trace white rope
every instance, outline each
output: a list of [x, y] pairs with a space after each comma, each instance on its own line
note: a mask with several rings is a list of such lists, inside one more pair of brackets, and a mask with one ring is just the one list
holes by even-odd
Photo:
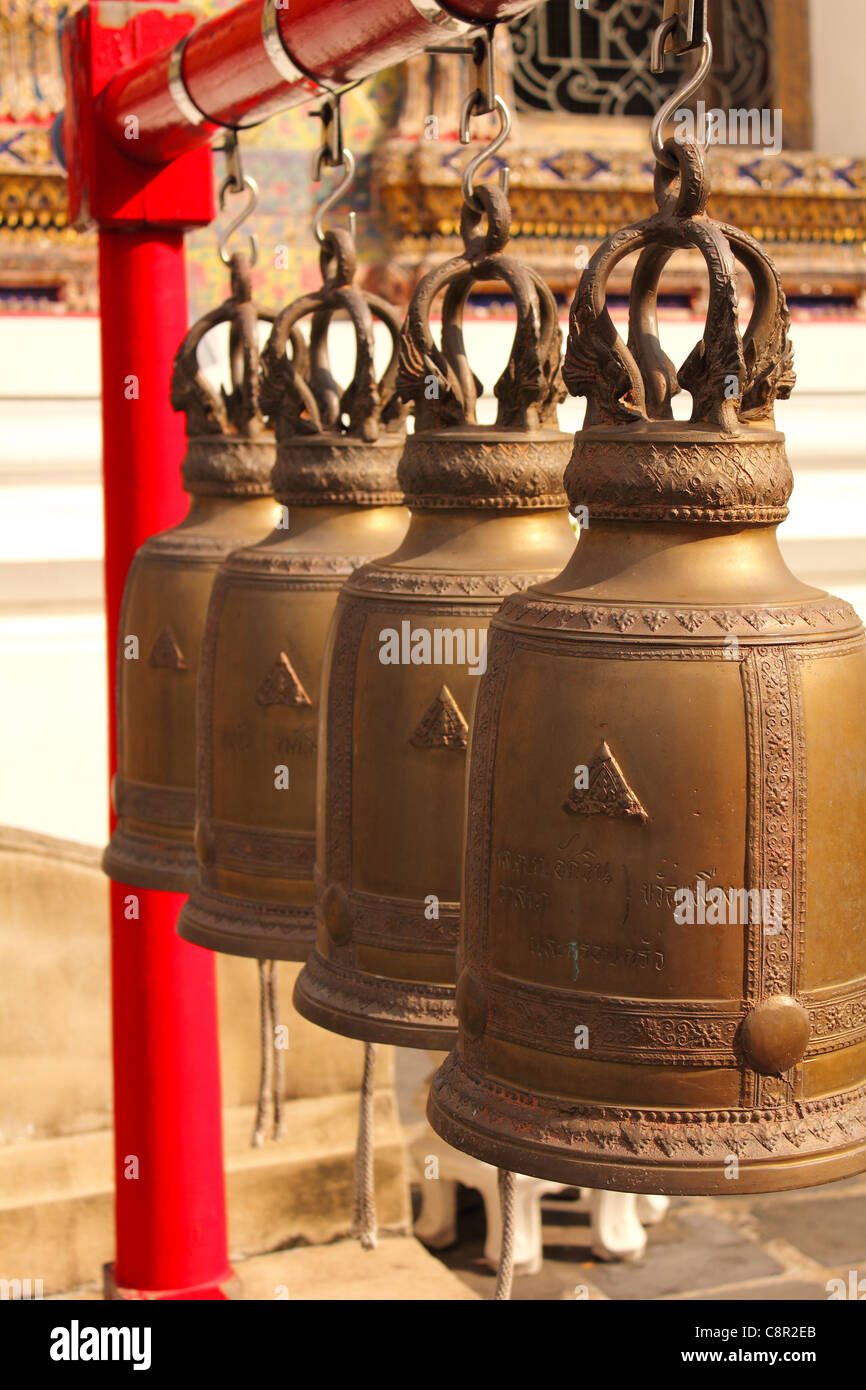
[[279, 1025], [279, 1006], [277, 962], [258, 960], [260, 1000], [260, 1075], [255, 1122], [251, 1141], [252, 1147], [262, 1147], [266, 1137], [269, 1118], [272, 1118], [272, 1134], [275, 1139], [283, 1139], [285, 1132], [283, 1105], [285, 1082], [285, 1066], [281, 1048], [276, 1045]]
[[278, 1042], [280, 1023], [278, 966], [276, 961], [271, 961], [268, 986], [273, 1057], [273, 1090], [272, 1094], [273, 1114], [273, 1136], [276, 1141], [285, 1138], [284, 1100], [285, 1086], [285, 1064], [284, 1049], [279, 1046]]
[[494, 1301], [507, 1301], [511, 1298], [514, 1264], [515, 1213], [516, 1173], [507, 1170], [499, 1169], [497, 1174], [500, 1203], [502, 1232], [501, 1237], [501, 1248]]
[[378, 1243], [375, 1194], [374, 1159], [375, 1140], [374, 1121], [375, 1074], [378, 1048], [376, 1044], [366, 1043], [365, 1048], [364, 1069], [360, 1096], [359, 1125], [355, 1159], [352, 1234], [359, 1238], [363, 1249], [375, 1249]]
[[267, 976], [269, 962], [258, 959], [258, 966], [260, 1001], [260, 1074], [255, 1123], [251, 1141], [252, 1147], [262, 1147], [264, 1142], [267, 1118], [268, 1101], [272, 1090], [272, 1073], [273, 1051], [270, 1028], [270, 1001]]

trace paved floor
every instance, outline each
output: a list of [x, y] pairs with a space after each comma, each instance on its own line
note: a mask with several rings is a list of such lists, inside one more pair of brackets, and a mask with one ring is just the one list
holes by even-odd
[[[564, 1196], [542, 1201], [544, 1264], [540, 1274], [514, 1278], [513, 1300], [564, 1300], [580, 1298], [619, 1300], [828, 1300], [830, 1279], [841, 1279], [848, 1290], [853, 1270], [866, 1298], [866, 1174], [823, 1186], [797, 1192], [748, 1197], [673, 1199], [666, 1219], [647, 1230], [648, 1248], [640, 1261], [608, 1263], [595, 1258], [590, 1250], [588, 1216]], [[465, 1194], [458, 1224], [459, 1245], [436, 1254], [456, 1275], [484, 1298], [492, 1298], [494, 1276], [483, 1261], [484, 1211], [475, 1195]], [[398, 1102], [404, 1123], [415, 1123], [422, 1117], [419, 1108], [433, 1059], [429, 1053], [397, 1051]]]
[[[802, 1192], [755, 1197], [673, 1199], [666, 1219], [648, 1230], [647, 1252], [639, 1262], [607, 1263], [594, 1258], [589, 1247], [589, 1217], [565, 1197], [542, 1201], [544, 1264], [540, 1274], [514, 1278], [513, 1300], [565, 1300], [581, 1298], [620, 1300], [828, 1300], [828, 1280], [841, 1279], [848, 1290], [853, 1270], [866, 1297], [866, 1175]], [[459, 1245], [437, 1255], [456, 1274], [485, 1299], [492, 1297], [494, 1277], [483, 1261], [484, 1209], [475, 1202], [459, 1214]]]

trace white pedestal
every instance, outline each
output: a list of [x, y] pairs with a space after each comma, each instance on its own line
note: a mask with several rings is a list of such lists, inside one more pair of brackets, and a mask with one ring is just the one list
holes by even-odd
[[[498, 1267], [501, 1245], [501, 1218], [496, 1168], [450, 1147], [425, 1124], [409, 1145], [410, 1158], [421, 1183], [421, 1210], [414, 1228], [415, 1236], [431, 1249], [443, 1249], [457, 1242], [457, 1182], [482, 1193], [486, 1217], [485, 1261], [493, 1270]], [[644, 1227], [662, 1220], [670, 1201], [666, 1197], [580, 1189], [580, 1205], [590, 1213], [591, 1249], [596, 1258], [607, 1260], [637, 1260], [647, 1247]], [[565, 1185], [517, 1174], [515, 1222], [515, 1274], [536, 1274], [542, 1266], [542, 1230], [540, 1200], [543, 1195], [566, 1191]]]

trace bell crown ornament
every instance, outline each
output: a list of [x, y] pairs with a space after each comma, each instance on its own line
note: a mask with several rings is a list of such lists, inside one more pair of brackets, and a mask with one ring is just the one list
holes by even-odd
[[[396, 505], [404, 500], [395, 475], [405, 436], [404, 422], [407, 411], [395, 395], [399, 318], [388, 302], [354, 284], [357, 266], [354, 237], [338, 227], [324, 234], [320, 257], [323, 288], [297, 299], [277, 316], [262, 358], [261, 395], [263, 408], [276, 435], [277, 453], [272, 482], [276, 498], [287, 505], [343, 503], [359, 506]], [[353, 329], [356, 353], [355, 368], [349, 384], [343, 389], [333, 375], [328, 348], [330, 327], [337, 316], [346, 316]], [[391, 338], [392, 352], [382, 375], [376, 374], [374, 320], [382, 322]], [[300, 334], [299, 326], [305, 318], [311, 318], [309, 346]]]
[[[866, 695], [866, 649], [862, 625], [849, 604], [797, 580], [781, 559], [775, 532], [785, 513], [793, 482], [772, 408], [794, 382], [785, 298], [771, 262], [751, 238], [706, 216], [708, 186], [701, 148], [669, 143], [661, 148], [680, 173], [656, 173], [657, 214], [608, 238], [585, 268], [574, 300], [564, 379], [589, 401], [566, 476], [571, 506], [587, 512], [576, 553], [558, 578], [506, 599], [491, 624], [487, 669], [478, 684], [468, 781], [463, 907], [457, 983], [458, 1044], [432, 1082], [428, 1116], [445, 1141], [499, 1167], [577, 1185], [656, 1193], [745, 1193], [810, 1186], [866, 1168], [866, 860], [859, 831], [866, 816], [866, 749], [860, 715]], [[682, 247], [699, 249], [709, 269], [709, 308], [703, 337], [677, 372], [660, 347], [656, 314], [658, 278], [668, 257]], [[609, 270], [637, 250], [627, 344], [616, 333], [603, 298]], [[754, 280], [754, 305], [745, 333], [739, 332], [734, 270], [738, 260]], [[691, 420], [673, 420], [670, 400], [682, 386], [693, 394]]]
[[[175, 356], [170, 395], [172, 406], [186, 418], [186, 449], [180, 473], [191, 504], [182, 524], [149, 538], [135, 556], [128, 576], [120, 618], [117, 693], [118, 769], [111, 789], [118, 822], [102, 863], [111, 878], [139, 887], [185, 892], [194, 881], [197, 873], [194, 848], [196, 687], [199, 652], [211, 588], [219, 564], [232, 550], [265, 536], [276, 518], [269, 482], [275, 459], [275, 441], [262, 416], [259, 400], [259, 325], [274, 318], [253, 301], [249, 257], [240, 251], [228, 258], [231, 291], [225, 301], [198, 320], [188, 331]], [[229, 389], [214, 387], [199, 364], [199, 351], [207, 334], [227, 323]], [[135, 638], [137, 656], [130, 660], [129, 637]]]
[[[658, 163], [655, 178], [657, 213], [603, 241], [584, 271], [571, 310], [564, 378], [571, 394], [587, 397], [586, 414], [565, 480], [572, 500], [591, 508], [593, 516], [610, 520], [646, 519], [759, 524], [784, 520], [793, 484], [782, 435], [774, 431], [773, 402], [789, 397], [795, 381], [788, 309], [777, 270], [759, 244], [744, 231], [709, 219], [705, 211], [710, 189], [703, 146], [671, 140], [663, 147], [677, 168]], [[659, 277], [676, 250], [695, 250], [702, 255], [708, 271], [709, 300], [704, 334], [678, 371], [660, 346], [656, 308]], [[608, 278], [616, 264], [639, 250], [631, 287], [628, 344], [622, 342], [604, 301]], [[754, 285], [754, 304], [745, 332], [740, 335], [735, 269], [737, 261], [748, 271]], [[690, 421], [673, 421], [672, 400], [683, 388], [693, 396]]]
[[[323, 680], [328, 699], [321, 726], [317, 860], [317, 944], [295, 986], [295, 1007], [310, 1020], [349, 1036], [410, 1046], [441, 1048], [453, 1040], [455, 968], [464, 826], [464, 773], [472, 701], [486, 650], [487, 625], [502, 596], [554, 575], [574, 547], [561, 480], [572, 441], [557, 429], [556, 405], [565, 395], [560, 373], [561, 337], [553, 295], [534, 271], [505, 253], [511, 217], [504, 191], [480, 185], [462, 216], [463, 253], [426, 273], [414, 291], [400, 337], [397, 391], [415, 410], [415, 431], [407, 437], [398, 473], [412, 517], [402, 546], [355, 571], [339, 598]], [[509, 359], [494, 390], [499, 405], [494, 425], [478, 423], [476, 406], [484, 388], [469, 364], [463, 332], [464, 307], [473, 288], [503, 283], [515, 301], [517, 322]], [[430, 324], [431, 308], [442, 295], [441, 343], [436, 343]]]
[[[389, 304], [355, 285], [357, 260], [353, 235], [343, 229], [321, 230], [321, 289], [298, 297], [277, 314], [261, 358], [260, 406], [277, 439], [272, 485], [282, 515], [270, 535], [226, 559], [216, 580], [205, 634], [199, 702], [196, 846], [200, 876], [177, 923], [180, 936], [211, 949], [263, 959], [304, 960], [314, 940], [313, 887], [317, 729], [321, 668], [328, 629], [340, 587], [354, 568], [400, 541], [407, 522], [397, 471], [405, 436], [405, 408], [395, 397], [399, 319]], [[329, 354], [337, 319], [350, 327], [355, 365], [347, 386], [340, 385]], [[375, 362], [375, 321], [383, 324], [392, 345], [388, 362], [379, 374]], [[340, 360], [352, 361], [344, 338]]]
[[[244, 252], [234, 252], [229, 259], [230, 295], [224, 302], [201, 317], [190, 329], [175, 356], [170, 395], [172, 407], [185, 415], [187, 447], [181, 470], [184, 490], [196, 496], [236, 496], [269, 495], [274, 456], [274, 433], [267, 427], [261, 410], [259, 324], [273, 322], [274, 314], [258, 307], [253, 298], [250, 256]], [[199, 349], [206, 335], [225, 322], [229, 325], [228, 344], [229, 390], [222, 383], [217, 390], [199, 365]]]
[[[511, 229], [511, 212], [506, 193], [495, 185], [479, 185], [474, 192], [475, 205], [465, 203], [460, 221], [464, 253], [425, 274], [413, 294], [401, 335], [397, 393], [414, 406], [415, 432], [408, 438], [399, 474], [411, 507], [429, 509], [464, 507], [501, 510], [563, 506], [562, 474], [568, 438], [558, 431], [557, 406], [566, 396], [560, 369], [562, 339], [554, 295], [534, 269], [505, 253]], [[476, 406], [484, 388], [469, 362], [462, 330], [467, 299], [476, 286], [493, 282], [504, 283], [513, 299], [518, 320], [508, 361], [492, 391], [498, 403], [494, 425], [478, 424]], [[436, 343], [430, 323], [431, 308], [441, 293], [443, 297], [441, 347]]]

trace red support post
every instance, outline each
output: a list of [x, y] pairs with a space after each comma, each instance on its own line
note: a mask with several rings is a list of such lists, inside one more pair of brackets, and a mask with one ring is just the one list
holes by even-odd
[[[114, 72], [189, 32], [190, 15], [125, 6], [118, 24], [118, 7], [96, 3], [74, 14], [64, 36], [65, 64], [70, 103], [64, 124], [72, 208], [79, 224], [93, 218], [100, 226], [100, 275], [105, 559], [112, 772], [115, 766], [115, 668], [121, 600], [131, 558], [146, 537], [179, 521], [185, 509], [178, 471], [184, 448], [184, 420], [170, 408], [169, 391], [174, 354], [188, 327], [184, 229], [208, 223], [214, 215], [210, 151], [196, 151], [159, 170], [132, 163], [107, 140], [98, 115], [101, 91]], [[107, 1270], [106, 1293], [116, 1298], [224, 1298], [231, 1276], [227, 1251], [214, 957], [178, 938], [174, 930], [183, 895], [153, 892], [114, 883], [111, 887], [116, 1216], [116, 1263]]]
[[[214, 963], [213, 955], [179, 940], [174, 928], [184, 895], [142, 890], [115, 883], [111, 885], [116, 1206], [116, 1261], [109, 1284], [119, 1297], [220, 1297], [230, 1274], [227, 1256]], [[145, 538], [179, 520], [185, 509], [178, 469], [184, 446], [183, 418], [170, 410], [168, 392], [174, 353], [187, 328], [187, 302], [182, 231], [102, 231], [100, 238], [100, 294], [103, 307], [102, 356], [106, 590], [111, 688], [111, 766], [115, 766], [114, 671], [121, 598], [131, 557]]]

